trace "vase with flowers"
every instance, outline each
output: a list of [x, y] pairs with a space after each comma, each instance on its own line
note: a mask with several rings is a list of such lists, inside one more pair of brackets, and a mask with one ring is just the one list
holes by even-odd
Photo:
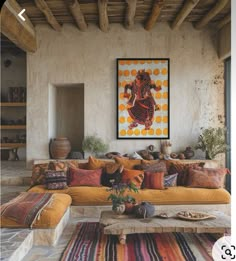
[[112, 209], [115, 213], [119, 214], [123, 214], [125, 212], [128, 214], [132, 212], [133, 207], [134, 207], [136, 202], [135, 198], [127, 194], [127, 193], [132, 191], [136, 193], [138, 193], [138, 189], [135, 184], [131, 182], [131, 183], [128, 184], [119, 182], [115, 182], [115, 180], [110, 182], [112, 183], [112, 187], [107, 190], [107, 191], [111, 191], [111, 193], [107, 199], [112, 201]]

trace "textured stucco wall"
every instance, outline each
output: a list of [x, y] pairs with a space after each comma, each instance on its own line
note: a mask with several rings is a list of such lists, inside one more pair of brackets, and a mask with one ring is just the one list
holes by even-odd
[[214, 41], [215, 35], [210, 31], [198, 31], [193, 29], [191, 24], [185, 23], [180, 30], [172, 31], [167, 24], [158, 23], [151, 32], [145, 31], [141, 25], [136, 25], [133, 31], [126, 30], [120, 25], [112, 24], [109, 34], [101, 32], [97, 26], [89, 25], [89, 32], [81, 32], [72, 25], [64, 25], [62, 32], [56, 32], [46, 26], [36, 27], [38, 42], [38, 49], [36, 53], [27, 55], [28, 112], [27, 135], [27, 160], [48, 158], [49, 126], [48, 120], [49, 108], [49, 89], [51, 85], [77, 83], [84, 83], [85, 93], [85, 135], [96, 133], [110, 145], [110, 151], [117, 151], [124, 153], [142, 149], [151, 144], [158, 149], [160, 144], [160, 140], [116, 140], [116, 58], [170, 58], [170, 138], [173, 145], [173, 151], [182, 151], [186, 146], [195, 144], [201, 127], [217, 126], [224, 123], [224, 99], [223, 62], [218, 59]]

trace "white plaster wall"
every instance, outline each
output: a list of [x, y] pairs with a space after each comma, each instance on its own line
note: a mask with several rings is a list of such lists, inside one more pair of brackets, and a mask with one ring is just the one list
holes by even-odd
[[80, 32], [74, 25], [64, 25], [62, 32], [57, 32], [46, 26], [40, 26], [36, 27], [38, 42], [38, 49], [36, 53], [27, 55], [28, 120], [27, 127], [27, 160], [48, 158], [49, 126], [48, 120], [49, 108], [49, 87], [55, 84], [84, 83], [85, 93], [85, 135], [93, 134], [95, 133], [109, 143], [111, 151], [117, 151], [124, 153], [142, 149], [151, 144], [155, 145], [158, 150], [160, 144], [160, 140], [116, 140], [116, 58], [170, 58], [170, 138], [173, 145], [173, 151], [179, 151], [184, 150], [186, 146], [195, 144], [201, 127], [217, 126], [224, 123], [224, 99], [223, 62], [218, 59], [214, 41], [215, 37], [211, 31], [197, 31], [188, 23], [183, 24], [180, 30], [172, 31], [166, 23], [158, 23], [151, 32], [145, 31], [141, 25], [136, 25], [134, 30], [130, 31], [117, 24], [112, 24], [109, 33], [102, 33], [96, 25], [89, 25], [89, 32]]

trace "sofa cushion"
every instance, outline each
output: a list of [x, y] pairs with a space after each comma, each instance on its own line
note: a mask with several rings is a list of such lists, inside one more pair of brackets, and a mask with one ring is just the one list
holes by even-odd
[[177, 181], [178, 173], [170, 175], [164, 177], [164, 186], [166, 187], [170, 187], [177, 186]]
[[166, 162], [165, 161], [161, 161], [157, 160], [156, 161], [152, 161], [149, 163], [148, 164], [146, 160], [144, 164], [142, 160], [142, 164], [136, 165], [135, 164], [134, 169], [143, 170], [146, 172], [158, 173], [163, 172], [165, 173], [163, 174], [167, 174]]
[[123, 183], [130, 184], [132, 182], [137, 188], [141, 188], [142, 183], [144, 179], [144, 172], [140, 170], [133, 170], [124, 168], [124, 170], [122, 172], [121, 182]]
[[228, 169], [224, 168], [213, 169], [207, 168], [202, 168], [198, 169], [191, 169], [189, 170], [188, 181], [188, 187], [192, 187], [209, 188], [214, 189], [219, 188], [223, 188], [224, 186], [225, 180], [225, 176], [228, 172]]
[[140, 164], [141, 164], [141, 160], [139, 159], [130, 159], [122, 157], [123, 158], [119, 157], [115, 157], [114, 160], [115, 158], [115, 162], [124, 166], [124, 168], [129, 169], [134, 169], [134, 166]]
[[112, 183], [120, 183], [121, 181], [121, 173], [123, 170], [123, 166], [119, 164], [115, 163], [108, 163], [110, 164], [106, 164], [106, 165], [103, 169], [102, 175], [101, 178], [101, 183], [103, 186], [112, 187]]
[[42, 184], [46, 183], [45, 182], [45, 171], [48, 170], [49, 164], [49, 163], [46, 163], [42, 164], [37, 164], [33, 165], [31, 181], [31, 186]]
[[87, 170], [71, 168], [69, 170], [69, 186], [90, 186], [92, 187], [97, 186], [101, 186], [101, 179], [102, 169], [91, 170]]
[[155, 189], [164, 189], [164, 172], [158, 172], [154, 173], [150, 172], [145, 172], [144, 175], [144, 188]]
[[[158, 205], [175, 205], [208, 204], [230, 204], [230, 196], [229, 192], [222, 188], [218, 189], [192, 188], [179, 186], [177, 187], [170, 187], [164, 190], [144, 189], [139, 190], [139, 193], [129, 192], [129, 195], [133, 196], [138, 202], [147, 201], [153, 204]], [[107, 205], [111, 205], [111, 201], [107, 200], [108, 197], [111, 193], [107, 191], [108, 187], [96, 187], [80, 186], [78, 187], [69, 187], [68, 189], [60, 190], [54, 190], [54, 192], [58, 193], [66, 193], [71, 196], [72, 200], [72, 205], [88, 206]], [[29, 190], [29, 192], [48, 192], [52, 193], [53, 190], [47, 190], [44, 185], [37, 185]]]
[[63, 171], [47, 170], [45, 173], [45, 184], [47, 188], [47, 189], [51, 189], [55, 190], [59, 189], [63, 189], [67, 187], [67, 176], [65, 172]]
[[192, 168], [200, 167], [204, 166], [204, 162], [195, 163], [187, 164], [182, 164], [181, 161], [166, 161], [167, 168], [168, 170], [168, 174], [170, 175], [178, 173], [177, 181], [177, 185], [180, 186], [186, 186], [187, 184], [189, 169]]
[[[65, 194], [59, 194], [55, 193], [53, 196], [52, 200], [44, 209], [41, 213], [40, 218], [36, 220], [32, 227], [35, 228], [55, 228], [56, 226], [60, 221], [67, 209], [71, 204], [72, 200], [70, 196]], [[4, 228], [16, 228], [23, 227], [17, 223], [17, 222], [11, 219], [1, 216], [1, 227]], [[43, 188], [45, 186], [41, 185], [39, 185]]]

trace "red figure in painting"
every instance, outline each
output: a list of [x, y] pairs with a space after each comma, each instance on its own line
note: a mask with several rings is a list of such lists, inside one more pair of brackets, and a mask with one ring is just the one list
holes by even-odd
[[129, 129], [136, 127], [140, 124], [145, 126], [145, 130], [149, 130], [153, 122], [154, 114], [154, 110], [160, 110], [159, 106], [156, 103], [151, 92], [152, 88], [156, 91], [160, 91], [162, 86], [157, 86], [151, 83], [151, 79], [149, 73], [144, 70], [139, 70], [134, 81], [132, 83], [125, 86], [124, 97], [128, 99], [128, 106], [129, 104], [128, 112], [133, 121], [129, 126]]

